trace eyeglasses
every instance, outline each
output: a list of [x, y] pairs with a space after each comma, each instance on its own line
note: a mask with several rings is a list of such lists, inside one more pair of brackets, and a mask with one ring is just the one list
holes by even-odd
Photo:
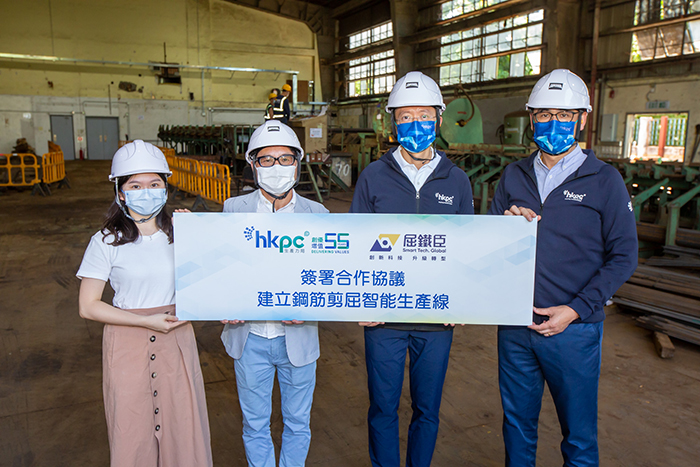
[[578, 116], [581, 112], [579, 111], [567, 111], [569, 110], [555, 113], [547, 111], [533, 113], [534, 120], [538, 123], [547, 123], [554, 119], [562, 123], [575, 121]]
[[262, 167], [269, 167], [273, 166], [276, 162], [283, 166], [290, 166], [294, 164], [296, 160], [296, 156], [289, 154], [285, 154], [277, 157], [267, 155], [258, 157], [256, 159], [257, 164]]
[[394, 118], [396, 119], [396, 123], [408, 123], [417, 121], [424, 122], [433, 122], [437, 120], [437, 116], [431, 115], [426, 111], [408, 111], [400, 109], [395, 111]]

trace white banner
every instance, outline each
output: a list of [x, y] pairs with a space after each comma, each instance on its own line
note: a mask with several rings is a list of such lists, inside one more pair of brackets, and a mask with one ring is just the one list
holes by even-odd
[[183, 320], [212, 320], [229, 319], [258, 320], [359, 321], [530, 325], [532, 321], [535, 255], [537, 225], [517, 216], [494, 216], [351, 214], [176, 213], [174, 218], [177, 315]]

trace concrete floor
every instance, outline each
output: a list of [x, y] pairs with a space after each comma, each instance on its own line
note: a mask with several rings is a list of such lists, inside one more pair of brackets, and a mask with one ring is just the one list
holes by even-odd
[[[109, 456], [101, 388], [101, 324], [80, 319], [77, 311], [78, 281], [74, 276], [90, 236], [97, 230], [113, 195], [112, 186], [107, 180], [109, 162], [67, 162], [67, 168], [72, 189], [55, 189], [50, 197], [31, 196], [29, 191], [0, 193], [0, 467], [41, 466], [95, 467], [108, 465]], [[599, 432], [602, 466], [656, 466], [689, 467], [699, 465], [700, 405], [700, 348], [676, 341], [676, 357], [665, 361], [657, 357], [648, 332], [635, 326], [630, 316], [611, 309], [605, 324], [604, 352], [600, 392]], [[469, 326], [456, 329], [443, 399], [440, 431], [433, 466], [502, 466], [504, 454], [500, 432], [501, 412], [497, 381], [496, 330], [490, 326]], [[368, 466], [366, 431], [367, 392], [361, 328], [354, 323], [325, 323], [320, 326], [322, 354], [318, 364], [318, 380], [312, 414], [312, 442], [307, 465], [342, 467]], [[241, 422], [232, 361], [225, 353], [219, 337], [222, 325], [215, 323], [196, 323], [195, 328], [205, 377], [215, 466], [245, 466], [245, 458], [241, 437]], [[541, 417], [538, 465], [546, 466], [561, 465], [559, 428], [551, 398], [546, 394]], [[410, 415], [410, 402], [406, 386], [400, 410], [403, 444]], [[349, 205], [349, 196], [337, 196], [326, 205], [334, 212], [345, 212]], [[274, 409], [272, 431], [278, 447], [282, 428], [281, 413]], [[192, 198], [175, 204], [191, 208]]]

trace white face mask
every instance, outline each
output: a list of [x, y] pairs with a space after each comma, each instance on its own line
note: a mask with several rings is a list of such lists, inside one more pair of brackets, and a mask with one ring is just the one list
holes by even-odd
[[278, 196], [282, 195], [290, 190], [296, 184], [296, 175], [297, 165], [287, 166], [283, 166], [276, 164], [270, 167], [256, 167], [258, 185], [264, 190], [273, 195]]

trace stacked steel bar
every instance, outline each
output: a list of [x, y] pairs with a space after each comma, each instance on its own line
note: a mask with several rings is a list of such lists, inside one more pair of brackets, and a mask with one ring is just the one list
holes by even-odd
[[651, 330], [661, 332], [673, 337], [689, 342], [700, 345], [700, 277], [687, 273], [680, 272], [661, 267], [640, 265], [628, 282], [621, 287], [612, 300], [620, 306], [642, 313], [637, 319], [639, 325]]

